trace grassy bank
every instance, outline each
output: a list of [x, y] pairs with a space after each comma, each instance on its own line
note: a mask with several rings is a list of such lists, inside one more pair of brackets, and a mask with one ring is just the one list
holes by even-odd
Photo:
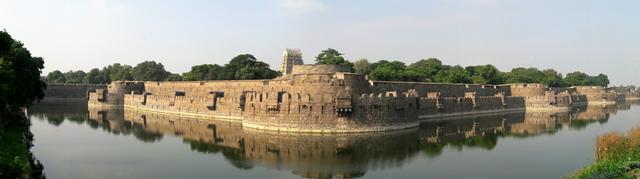
[[626, 133], [612, 132], [597, 137], [596, 142], [596, 154], [594, 163], [577, 171], [572, 176], [572, 178], [640, 178], [640, 127], [636, 127]]
[[20, 120], [14, 120], [4, 127], [3, 131], [0, 135], [0, 178], [44, 178], [42, 171], [42, 166], [33, 156], [29, 149], [30, 149], [32, 139], [32, 135], [29, 130], [29, 124], [25, 118]]

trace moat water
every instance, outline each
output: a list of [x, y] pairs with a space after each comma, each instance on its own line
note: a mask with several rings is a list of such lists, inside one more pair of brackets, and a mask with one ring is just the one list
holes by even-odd
[[44, 103], [33, 107], [28, 113], [32, 123], [31, 130], [35, 137], [33, 153], [44, 165], [46, 175], [50, 178], [264, 178], [338, 178], [342, 177], [363, 178], [560, 178], [593, 161], [595, 137], [606, 132], [625, 131], [640, 124], [640, 107], [636, 102], [607, 106], [590, 106], [578, 108], [568, 113], [515, 113], [424, 122], [420, 128], [393, 132], [337, 135], [321, 135], [267, 132], [243, 129], [241, 124], [121, 109], [88, 109], [84, 103]]

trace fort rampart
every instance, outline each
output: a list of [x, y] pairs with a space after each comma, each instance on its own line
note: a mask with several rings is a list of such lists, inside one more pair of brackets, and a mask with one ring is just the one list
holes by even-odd
[[108, 85], [94, 84], [76, 84], [54, 83], [48, 83], [45, 92], [45, 96], [44, 100], [87, 100], [89, 92], [93, 92], [97, 89], [106, 89]]
[[334, 65], [297, 65], [289, 75], [269, 80], [154, 82], [113, 82], [105, 89], [99, 89], [89, 94], [89, 105], [98, 106], [121, 106], [128, 108], [211, 118], [242, 123], [242, 127], [279, 131], [332, 133], [382, 131], [416, 127], [422, 121], [437, 118], [528, 110], [537, 111], [565, 111], [574, 106], [596, 102], [606, 104], [619, 100], [619, 94], [600, 88], [576, 87], [572, 88], [552, 89], [540, 84], [479, 85], [475, 84], [449, 84], [404, 82], [370, 81], [363, 75], [350, 73], [346, 67]]

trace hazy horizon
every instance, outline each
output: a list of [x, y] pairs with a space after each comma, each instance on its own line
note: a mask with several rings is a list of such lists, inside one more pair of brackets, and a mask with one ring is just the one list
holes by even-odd
[[270, 64], [272, 69], [279, 69], [282, 51], [286, 48], [301, 48], [305, 63], [313, 63], [315, 55], [326, 48], [333, 48], [345, 54], [345, 59], [354, 60], [365, 58], [372, 62], [380, 60], [399, 60], [408, 64], [424, 58], [437, 57], [445, 64], [466, 66], [492, 63], [503, 72], [521, 66], [543, 69], [552, 68], [564, 74], [575, 71], [582, 71], [592, 75], [600, 73], [608, 75], [612, 85], [629, 84], [640, 84], [640, 79], [635, 78], [639, 52], [634, 47], [640, 47], [640, 25], [636, 19], [640, 14], [636, 9], [640, 1], [618, 1], [614, 3], [605, 1], [509, 1], [487, 0], [448, 1], [344, 1], [294, 0], [250, 1], [239, 3], [232, 1], [191, 1], [187, 2], [149, 1], [111, 1], [103, 0], [55, 2], [45, 1], [0, 1], [0, 29], [5, 29], [16, 39], [22, 41], [34, 56], [42, 56], [45, 60], [44, 75], [51, 71], [88, 70], [116, 63], [134, 65], [146, 60], [161, 62], [168, 71], [180, 74], [199, 64], [224, 64], [238, 54], [249, 53]]

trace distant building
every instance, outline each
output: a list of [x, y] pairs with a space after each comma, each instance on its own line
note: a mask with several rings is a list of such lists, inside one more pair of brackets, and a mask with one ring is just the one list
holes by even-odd
[[281, 71], [283, 76], [290, 74], [294, 65], [300, 65], [304, 64], [301, 53], [299, 49], [291, 49], [287, 48], [283, 53], [282, 58], [283, 58], [280, 71]]

